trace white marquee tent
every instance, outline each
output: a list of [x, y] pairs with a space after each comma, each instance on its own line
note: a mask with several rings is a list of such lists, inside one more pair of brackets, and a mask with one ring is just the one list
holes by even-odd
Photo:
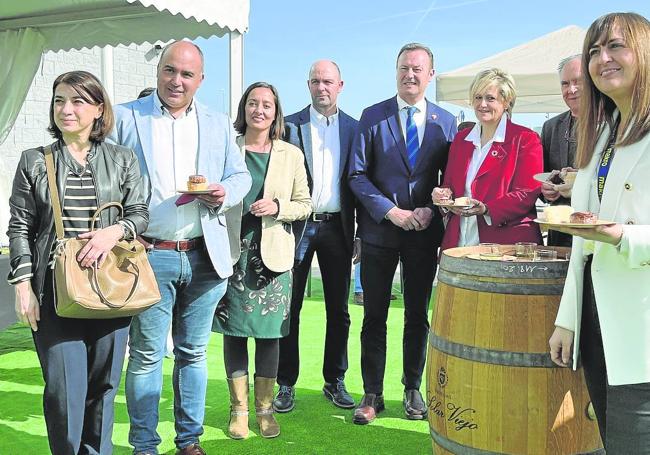
[[[247, 0], [23, 0], [1, 2], [0, 8], [0, 91], [3, 95], [3, 100], [0, 104], [0, 144], [4, 141], [18, 114], [38, 67], [43, 52], [87, 48], [95, 46], [139, 44], [176, 39], [230, 35], [230, 79], [231, 109], [233, 104], [233, 99], [238, 100], [243, 90], [243, 33], [247, 31], [250, 5]], [[110, 95], [112, 81], [103, 80]], [[110, 48], [104, 48], [104, 52], [110, 52]]]
[[493, 67], [498, 67], [511, 73], [516, 81], [517, 97], [514, 111], [518, 113], [541, 113], [562, 112], [567, 109], [561, 97], [557, 69], [558, 63], [564, 58], [581, 52], [585, 31], [577, 26], [569, 26], [523, 44], [449, 72], [441, 74], [436, 78], [436, 98], [438, 102], [443, 101], [468, 108], [468, 91], [473, 78], [479, 71]]

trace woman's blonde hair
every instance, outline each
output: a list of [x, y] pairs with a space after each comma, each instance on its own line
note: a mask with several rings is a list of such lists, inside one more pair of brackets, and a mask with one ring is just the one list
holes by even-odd
[[482, 71], [477, 74], [471, 84], [469, 90], [469, 102], [472, 106], [474, 98], [478, 93], [483, 93], [490, 85], [497, 85], [500, 94], [506, 106], [506, 110], [510, 117], [515, 104], [516, 94], [515, 81], [511, 75], [505, 71], [497, 68], [491, 68]]
[[595, 44], [608, 41], [615, 27], [618, 27], [627, 47], [634, 53], [637, 65], [637, 72], [632, 89], [630, 117], [621, 125], [619, 131], [625, 132], [617, 138], [616, 145], [623, 146], [636, 143], [650, 132], [650, 92], [649, 88], [650, 40], [650, 22], [642, 16], [635, 13], [610, 13], [595, 20], [588, 29], [584, 42], [581, 62], [583, 79], [583, 86], [580, 104], [577, 141], [576, 165], [579, 169], [588, 165], [595, 151], [596, 144], [606, 124], [614, 128], [614, 113], [616, 106], [612, 99], [598, 90], [591, 77], [588, 70], [590, 59], [589, 51]]

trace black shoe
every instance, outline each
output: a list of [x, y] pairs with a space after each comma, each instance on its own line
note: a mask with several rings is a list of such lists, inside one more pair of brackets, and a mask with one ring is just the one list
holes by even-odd
[[294, 409], [295, 401], [295, 387], [293, 386], [280, 385], [278, 392], [272, 404], [274, 410], [279, 413], [285, 413], [289, 412]]
[[410, 389], [404, 391], [404, 399], [403, 401], [406, 418], [410, 420], [422, 420], [427, 418], [427, 408], [419, 390], [414, 389]]
[[347, 391], [344, 383], [343, 379], [337, 379], [336, 383], [325, 383], [323, 390], [324, 396], [332, 402], [336, 406], [340, 408], [347, 409], [354, 408], [355, 402]]

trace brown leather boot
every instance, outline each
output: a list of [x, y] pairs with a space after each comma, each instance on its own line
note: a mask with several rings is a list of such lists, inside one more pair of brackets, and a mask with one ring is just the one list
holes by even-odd
[[248, 437], [249, 430], [248, 423], [248, 416], [249, 386], [248, 375], [235, 378], [227, 378], [228, 385], [230, 393], [230, 418], [228, 430], [229, 436], [233, 439], [244, 439]]
[[267, 378], [256, 376], [254, 382], [255, 405], [257, 422], [259, 426], [261, 436], [268, 438], [272, 438], [277, 437], [280, 433], [280, 427], [273, 414], [272, 404], [274, 395], [274, 386], [277, 378]]

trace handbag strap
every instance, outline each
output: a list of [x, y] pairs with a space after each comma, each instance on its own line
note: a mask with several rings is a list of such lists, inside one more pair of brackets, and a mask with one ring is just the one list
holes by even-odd
[[110, 301], [105, 295], [101, 287], [100, 283], [98, 279], [98, 272], [97, 263], [95, 262], [91, 268], [91, 278], [95, 289], [98, 295], [104, 304], [109, 307], [115, 309], [119, 309], [123, 307], [128, 303], [135, 293], [139, 283], [139, 279], [140, 271], [138, 266], [134, 262], [130, 262], [130, 264], [134, 269], [134, 281], [130, 291], [127, 297], [122, 304], [116, 304]]
[[91, 231], [94, 231], [96, 219], [99, 217], [100, 212], [108, 208], [112, 207], [116, 207], [118, 208], [120, 213], [119, 217], [122, 218], [123, 216], [124, 210], [123, 212], [123, 207], [120, 203], [116, 202], [108, 202], [99, 207], [95, 212], [92, 218], [91, 219]]
[[58, 240], [62, 240], [64, 237], [64, 230], [62, 218], [62, 211], [60, 203], [59, 194], [56, 182], [56, 175], [52, 150], [52, 145], [47, 145], [44, 149], [45, 161], [51, 201], [53, 211], [56, 236]]

